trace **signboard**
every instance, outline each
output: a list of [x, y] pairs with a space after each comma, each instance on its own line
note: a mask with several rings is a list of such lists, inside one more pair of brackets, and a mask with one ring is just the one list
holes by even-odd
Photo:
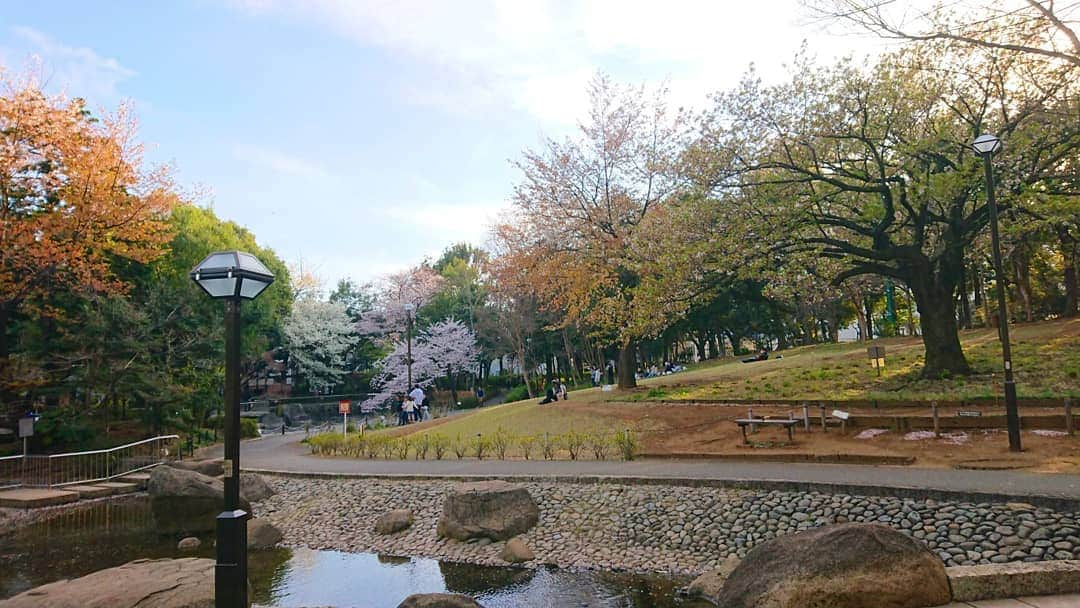
[[957, 412], [957, 416], [964, 417], [981, 417], [983, 412], [979, 411], [966, 411], [962, 410]]
[[848, 420], [850, 416], [850, 413], [844, 411], [838, 410], [833, 410], [831, 414], [833, 417], [842, 420]]
[[339, 414], [350, 414], [350, 401], [346, 400], [341, 400], [343, 401], [339, 401]]
[[19, 419], [18, 436], [21, 438], [26, 438], [34, 435], [34, 426], [35, 418], [27, 416]]
[[867, 349], [868, 357], [871, 363], [872, 367], [878, 369], [878, 375], [880, 375], [881, 371], [885, 366], [885, 348], [882, 346], [872, 346]]

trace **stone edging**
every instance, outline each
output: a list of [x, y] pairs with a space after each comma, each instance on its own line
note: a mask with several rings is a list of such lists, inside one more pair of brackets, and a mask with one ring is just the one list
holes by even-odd
[[960, 491], [928, 488], [837, 483], [809, 482], [792, 480], [732, 479], [706, 478], [584, 475], [578, 476], [554, 475], [479, 475], [449, 474], [439, 475], [309, 472], [244, 468], [246, 472], [287, 477], [326, 479], [380, 479], [410, 481], [423, 481], [434, 480], [466, 482], [499, 479], [515, 482], [536, 482], [589, 484], [650, 485], [793, 492], [815, 492], [825, 494], [845, 494], [866, 496], [893, 497], [915, 500], [940, 500], [975, 503], [999, 503], [1020, 502], [1061, 512], [1080, 512], [1080, 499], [1052, 496]]
[[1080, 560], [1057, 560], [1037, 562], [1020, 562], [1004, 564], [984, 564], [972, 566], [953, 566], [946, 569], [953, 595], [953, 601], [969, 602], [1002, 598], [1080, 593]]
[[801, 452], [754, 454], [750, 453], [742, 454], [737, 453], [731, 454], [678, 452], [674, 453], [646, 453], [637, 454], [639, 458], [660, 459], [724, 460], [752, 462], [784, 462], [793, 463], [808, 462], [822, 464], [846, 464], [869, 465], [904, 466], [913, 464], [917, 459], [912, 456], [869, 455], [845, 453], [827, 454], [816, 454]]

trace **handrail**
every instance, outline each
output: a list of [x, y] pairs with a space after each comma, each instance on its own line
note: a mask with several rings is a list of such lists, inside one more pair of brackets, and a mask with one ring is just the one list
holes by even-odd
[[37, 456], [47, 456], [50, 458], [97, 454], [115, 451], [135, 446], [154, 441], [165, 439], [179, 439], [179, 435], [168, 435], [158, 436], [123, 445], [99, 450], [42, 455]]
[[124, 476], [156, 466], [178, 455], [180, 436], [174, 434], [154, 437], [110, 448], [57, 454], [21, 455], [0, 458], [0, 488], [28, 486], [33, 487], [54, 487], [102, 481]]

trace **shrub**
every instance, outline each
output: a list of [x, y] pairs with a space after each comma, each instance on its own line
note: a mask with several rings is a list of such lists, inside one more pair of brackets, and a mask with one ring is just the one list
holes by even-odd
[[426, 459], [428, 452], [432, 446], [432, 439], [428, 434], [424, 433], [417, 436], [413, 439], [414, 453], [416, 459]]
[[260, 433], [257, 420], [250, 418], [240, 418], [240, 434], [242, 438], [252, 438], [259, 437]]
[[585, 446], [586, 440], [585, 435], [576, 431], [570, 431], [564, 435], [562, 443], [569, 453], [571, 460], [576, 460], [579, 454]]
[[553, 460], [559, 448], [559, 441], [558, 437], [545, 432], [544, 436], [540, 440], [540, 445], [543, 456], [546, 460]]
[[523, 385], [519, 385], [512, 388], [507, 392], [505, 400], [506, 403], [523, 400], [529, 398], [527, 386]]
[[614, 435], [613, 442], [623, 460], [633, 460], [638, 448], [638, 444], [635, 436], [632, 430], [628, 429], [624, 429], [616, 432]]
[[529, 460], [532, 452], [539, 440], [539, 437], [535, 435], [526, 435], [518, 438], [517, 442], [524, 458], [524, 459]]
[[433, 435], [431, 439], [431, 446], [434, 452], [435, 458], [440, 461], [443, 458], [450, 446], [451, 442], [448, 437], [441, 435]]
[[383, 446], [387, 441], [387, 437], [384, 435], [368, 435], [365, 440], [363, 448], [366, 456], [370, 459], [376, 459], [383, 451]]
[[587, 447], [593, 452], [596, 460], [605, 460], [607, 452], [612, 442], [608, 434], [604, 432], [598, 431], [587, 435], [586, 440]]
[[492, 437], [490, 443], [492, 449], [500, 460], [505, 460], [506, 454], [509, 447], [513, 443], [513, 438], [500, 427]]
[[403, 437], [398, 437], [393, 440], [393, 450], [399, 459], [403, 460], [407, 459], [410, 449], [412, 446], [412, 441], [409, 437], [405, 436]]
[[453, 450], [458, 459], [462, 459], [465, 455], [469, 448], [468, 442], [464, 441], [460, 435], [458, 434], [455, 441], [453, 446]]
[[491, 443], [489, 439], [480, 434], [478, 434], [470, 440], [470, 446], [473, 453], [477, 459], [482, 460]]
[[383, 458], [387, 459], [391, 458], [394, 453], [396, 445], [394, 438], [388, 437], [384, 437], [384, 441], [381, 442], [380, 447], [380, 451]]

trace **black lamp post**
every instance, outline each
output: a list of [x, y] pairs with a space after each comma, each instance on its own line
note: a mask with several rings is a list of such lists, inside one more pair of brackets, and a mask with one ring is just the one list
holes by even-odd
[[239, 497], [240, 375], [240, 301], [253, 299], [263, 292], [274, 280], [273, 274], [254, 256], [240, 251], [213, 252], [190, 272], [190, 276], [211, 298], [226, 300], [226, 376], [224, 400], [225, 422], [224, 449], [224, 511], [217, 516], [217, 559], [215, 573], [215, 608], [247, 608], [247, 554], [246, 521], [250, 514], [240, 508]]
[[973, 144], [974, 149], [983, 157], [987, 199], [990, 217], [993, 262], [995, 267], [996, 287], [1003, 358], [1005, 403], [1010, 451], [1017, 452], [1022, 451], [1016, 391], [1011, 363], [1011, 352], [1008, 328], [1008, 316], [1005, 291], [1005, 282], [999, 243], [998, 216], [996, 204], [993, 172], [991, 159], [993, 155], [1001, 150], [1002, 144], [999, 138], [990, 134], [983, 134], [976, 138]]
[[404, 308], [407, 318], [407, 382], [406, 393], [410, 392], [413, 387], [411, 370], [413, 361], [411, 354], [412, 331], [414, 306], [411, 302], [405, 304]]

